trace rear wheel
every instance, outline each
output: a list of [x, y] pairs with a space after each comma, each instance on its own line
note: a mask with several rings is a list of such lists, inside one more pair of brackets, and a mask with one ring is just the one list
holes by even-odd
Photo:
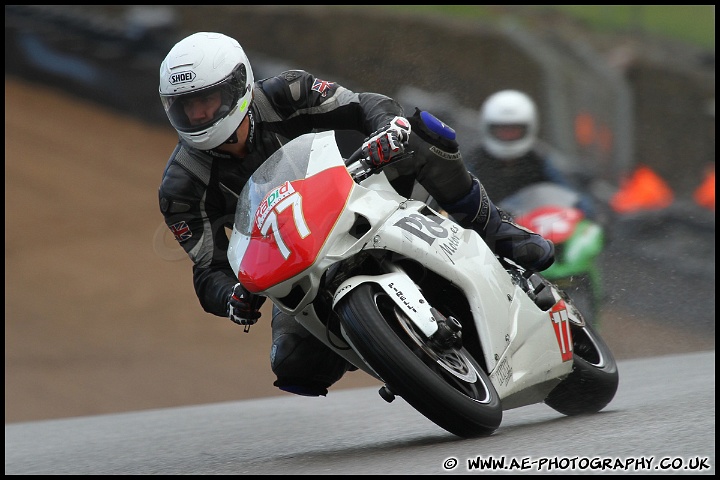
[[545, 400], [546, 404], [559, 412], [570, 416], [598, 412], [610, 403], [616, 394], [619, 382], [619, 375], [616, 362], [609, 348], [590, 323], [586, 322], [584, 326], [571, 324], [571, 331], [573, 338], [573, 368], [570, 374], [552, 390]]
[[338, 305], [337, 309], [347, 336], [364, 359], [386, 383], [391, 392], [401, 397], [427, 418], [453, 434], [463, 437], [473, 437], [492, 434], [499, 426], [502, 419], [502, 408], [498, 394], [487, 375], [465, 348], [441, 347], [425, 337], [382, 289], [375, 284], [369, 283], [360, 286], [343, 298]]

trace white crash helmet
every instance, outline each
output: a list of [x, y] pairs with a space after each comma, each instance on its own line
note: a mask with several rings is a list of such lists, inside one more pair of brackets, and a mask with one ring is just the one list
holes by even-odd
[[[217, 147], [227, 141], [234, 133], [247, 114], [252, 99], [254, 78], [250, 63], [243, 49], [237, 41], [223, 34], [208, 32], [200, 32], [189, 36], [177, 43], [170, 51], [160, 66], [160, 76], [159, 93], [166, 113], [170, 121], [181, 137], [192, 146], [202, 150], [209, 150]], [[221, 105], [212, 118], [203, 124], [192, 126], [184, 111], [181, 99], [221, 91]]]
[[532, 149], [536, 141], [538, 132], [538, 121], [535, 103], [529, 96], [522, 92], [515, 90], [502, 90], [488, 97], [481, 107], [479, 118], [481, 141], [486, 150], [493, 156], [503, 160], [515, 159], [524, 155]]

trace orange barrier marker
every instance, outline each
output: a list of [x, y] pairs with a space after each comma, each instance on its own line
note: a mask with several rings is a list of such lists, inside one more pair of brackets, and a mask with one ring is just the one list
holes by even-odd
[[693, 197], [696, 203], [702, 207], [715, 211], [715, 172], [713, 168], [707, 172], [704, 180], [701, 184], [695, 191]]
[[640, 165], [629, 178], [622, 181], [620, 189], [612, 198], [610, 204], [613, 209], [619, 213], [630, 213], [642, 210], [659, 210], [667, 207], [674, 201], [674, 194], [665, 181], [647, 166]]

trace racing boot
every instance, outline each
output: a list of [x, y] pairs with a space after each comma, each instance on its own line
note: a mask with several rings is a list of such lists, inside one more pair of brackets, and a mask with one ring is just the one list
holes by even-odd
[[470, 192], [459, 200], [451, 204], [441, 206], [465, 228], [471, 228], [480, 234], [492, 251], [497, 255], [511, 260], [525, 269], [532, 271], [542, 271], [550, 267], [554, 261], [554, 244], [540, 235], [515, 223], [510, 215], [497, 207], [492, 203], [479, 180], [473, 176], [473, 184]]

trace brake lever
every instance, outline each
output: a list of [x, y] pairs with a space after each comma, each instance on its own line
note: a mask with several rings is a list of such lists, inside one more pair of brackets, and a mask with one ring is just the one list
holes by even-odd
[[364, 180], [374, 174], [380, 173], [385, 167], [407, 159], [413, 157], [415, 151], [405, 151], [405, 152], [392, 158], [389, 162], [384, 163], [377, 166], [373, 165], [368, 158], [359, 158], [359, 155], [352, 154], [345, 162], [349, 172], [354, 181], [358, 183]]

